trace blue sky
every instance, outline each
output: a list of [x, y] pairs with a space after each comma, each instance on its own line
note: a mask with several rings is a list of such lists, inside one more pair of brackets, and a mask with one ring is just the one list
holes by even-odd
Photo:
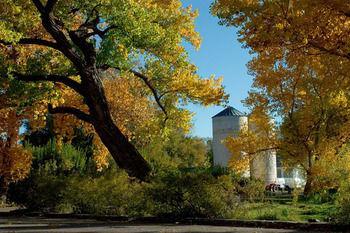
[[[247, 74], [247, 69], [246, 64], [251, 59], [247, 49], [243, 49], [241, 44], [237, 40], [236, 29], [232, 27], [228, 28], [218, 24], [218, 19], [210, 14], [209, 7], [212, 1], [206, 0], [182, 0], [184, 6], [192, 5], [193, 9], [199, 9], [199, 16], [196, 21], [197, 31], [201, 34], [202, 40], [201, 49], [197, 51], [190, 47], [186, 47], [189, 53], [190, 59], [198, 68], [198, 73], [204, 77], [208, 77], [213, 74], [217, 76], [223, 76], [225, 89], [228, 94], [230, 94], [229, 105], [234, 107], [242, 111], [248, 111], [244, 107], [241, 101], [246, 98], [252, 82], [252, 77]], [[204, 137], [212, 137], [211, 122], [211, 117], [224, 108], [222, 107], [204, 107], [196, 105], [190, 105], [188, 108], [196, 114], [193, 120], [194, 126], [192, 135]]]

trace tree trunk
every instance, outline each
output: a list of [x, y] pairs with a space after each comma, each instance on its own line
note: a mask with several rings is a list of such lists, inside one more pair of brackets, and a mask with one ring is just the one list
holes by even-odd
[[93, 122], [92, 123], [97, 133], [119, 167], [125, 170], [130, 176], [135, 177], [141, 180], [146, 180], [150, 172], [150, 167], [146, 161], [137, 150], [134, 145], [132, 145], [119, 129], [113, 120], [111, 115], [105, 94], [102, 82], [99, 76], [99, 72], [93, 67], [90, 72], [81, 75], [84, 76], [82, 84], [89, 95], [84, 97], [89, 108], [90, 114], [93, 118]]
[[94, 128], [104, 144], [107, 148], [117, 164], [121, 168], [127, 171], [130, 176], [135, 177], [141, 180], [146, 180], [148, 175], [150, 171], [150, 168], [145, 160], [137, 150], [127, 139], [120, 131], [115, 125], [116, 124], [107, 121], [97, 122], [97, 124], [94, 124]]
[[0, 203], [3, 202], [1, 203], [6, 203], [8, 188], [8, 184], [5, 180], [5, 179], [0, 177]]
[[313, 188], [313, 182], [314, 184], [313, 180], [314, 178], [311, 172], [312, 171], [307, 171], [306, 174], [306, 183], [304, 188], [304, 192], [303, 192], [305, 196], [310, 196], [308, 195], [312, 194]]

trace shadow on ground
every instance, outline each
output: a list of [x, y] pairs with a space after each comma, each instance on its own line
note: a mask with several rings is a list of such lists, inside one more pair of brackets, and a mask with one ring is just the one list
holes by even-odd
[[[0, 217], [0, 232], [8, 232], [31, 233], [37, 232], [39, 233], [50, 232], [61, 233], [65, 232], [70, 233], [78, 233], [82, 232], [91, 233], [105, 233], [109, 232], [124, 233], [156, 233], [160, 232], [164, 233], [168, 232], [177, 233], [191, 232], [196, 233], [202, 232], [207, 233], [246, 232], [265, 233], [269, 232], [273, 233], [282, 232], [286, 232], [290, 233], [297, 232], [304, 232], [297, 230], [271, 229], [255, 228], [245, 228], [237, 227], [217, 226], [195, 225], [167, 224], [137, 224], [101, 221], [82, 219], [57, 219], [34, 217], [25, 217], [21, 218], [7, 217]], [[307, 231], [308, 233], [312, 233], [311, 231]]]

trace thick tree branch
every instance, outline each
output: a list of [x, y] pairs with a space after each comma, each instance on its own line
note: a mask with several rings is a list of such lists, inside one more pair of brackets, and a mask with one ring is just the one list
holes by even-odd
[[164, 114], [165, 115], [165, 119], [164, 122], [166, 122], [168, 118], [168, 114], [165, 108], [161, 102], [161, 97], [163, 97], [159, 95], [157, 91], [152, 85], [148, 77], [136, 71], [132, 70], [131, 69], [131, 73], [132, 73], [137, 77], [144, 81], [144, 82], [149, 89], [150, 89], [157, 104], [160, 108]]
[[46, 5], [45, 7], [45, 11], [50, 12], [52, 12], [54, 7], [58, 1], [59, 0], [48, 0]]
[[[38, 38], [23, 38], [16, 42], [17, 44], [26, 45], [37, 45], [44, 46], [56, 49], [57, 50], [59, 50], [59, 48], [58, 44], [52, 41], [45, 40]], [[7, 45], [11, 45], [14, 43], [7, 42], [3, 40], [0, 40], [0, 44]]]
[[15, 72], [11, 74], [19, 80], [27, 82], [41, 82], [46, 81], [62, 83], [71, 88], [77, 92], [82, 95], [84, 94], [84, 91], [80, 83], [79, 83], [74, 80], [73, 80], [66, 76], [56, 75], [25, 75]]
[[75, 31], [69, 31], [69, 35], [74, 44], [78, 47], [83, 54], [83, 56], [85, 60], [88, 65], [93, 65], [96, 61], [96, 52], [93, 44], [87, 41], [87, 30], [81, 28]]
[[[94, 21], [96, 22], [97, 20], [96, 26], [100, 21], [99, 13], [97, 9], [97, 8], [101, 6], [101, 4], [98, 4], [94, 6], [91, 11], [90, 14], [89, 13], [84, 24], [82, 25], [90, 24], [90, 22], [94, 22]], [[91, 19], [94, 15], [95, 13], [96, 16], [94, 20], [91, 20]]]
[[79, 119], [85, 122], [92, 124], [94, 123], [94, 120], [92, 116], [86, 113], [79, 109], [73, 107], [63, 106], [53, 108], [51, 104], [49, 104], [48, 107], [49, 112], [52, 114], [69, 114], [73, 115]]
[[41, 14], [48, 13], [52, 12], [54, 7], [58, 1], [59, 0], [47, 0], [46, 6], [44, 6], [41, 1], [42, 0], [32, 0], [32, 1], [38, 10]]
[[[100, 29], [97, 25], [101, 22], [101, 18], [97, 8], [102, 5], [100, 3], [93, 8], [91, 12], [88, 16], [85, 22], [81, 25], [80, 25], [79, 29], [74, 32], [78, 32], [82, 35], [79, 36], [84, 39], [97, 35], [103, 39], [105, 36], [110, 30], [118, 28], [116, 25], [112, 25], [107, 27], [104, 29]], [[95, 15], [96, 16], [92, 19], [90, 18]]]
[[346, 11], [339, 9], [333, 9], [336, 10], [340, 13], [347, 17], [350, 17], [350, 11]]
[[329, 54], [350, 59], [350, 54], [348, 53], [342, 53], [338, 51], [335, 49], [329, 49], [324, 47], [313, 41], [309, 41], [308, 44], [317, 49], [323, 52], [325, 52]]
[[32, 0], [32, 1], [39, 12], [42, 14], [45, 12], [45, 8], [40, 0]]
[[40, 0], [32, 0], [32, 1], [40, 13], [41, 17], [42, 24], [46, 30], [52, 37], [57, 43], [59, 49], [75, 66], [79, 71], [84, 71], [84, 66], [83, 68], [84, 61], [74, 49], [71, 43], [66, 36], [62, 28], [62, 22], [57, 18], [53, 15], [52, 11], [57, 0], [48, 0], [47, 7], [44, 7]]
[[324, 3], [328, 5], [326, 6], [333, 10], [338, 12], [347, 17], [350, 17], [350, 7], [349, 3], [345, 3], [347, 1], [344, 1], [344, 2], [345, 5], [337, 3], [336, 1], [332, 0], [324, 0]]
[[97, 9], [100, 5], [101, 4], [97, 4], [92, 10], [84, 23], [80, 25], [78, 29], [69, 31], [69, 35], [74, 44], [78, 47], [83, 54], [86, 62], [89, 65], [95, 64], [96, 60], [96, 53], [95, 46], [92, 42], [87, 39], [91, 37], [91, 36], [98, 35], [102, 38], [104, 37], [104, 33], [98, 28], [98, 24], [102, 21], [101, 20], [99, 13]]
[[91, 28], [93, 31], [94, 32], [87, 33], [85, 37], [85, 38], [89, 38], [89, 37], [97, 35], [101, 38], [104, 39], [106, 35], [110, 30], [115, 29], [118, 27], [113, 25], [103, 30], [100, 30], [97, 26], [97, 25], [93, 27]]
[[[101, 6], [101, 4], [96, 4], [98, 5], [94, 6], [91, 12], [88, 16], [85, 22], [81, 25], [80, 25], [79, 29], [85, 31], [85, 35], [82, 35], [82, 38], [86, 39], [87, 38], [97, 35], [103, 39], [108, 32], [113, 29], [118, 28], [114, 25], [112, 25], [102, 30], [98, 28], [98, 24], [101, 22], [101, 18], [99, 12], [97, 8]], [[86, 29], [90, 29], [93, 31], [91, 32], [87, 32], [88, 30]], [[91, 18], [94, 16], [95, 16], [93, 19]]]
[[[137, 71], [133, 70], [129, 70], [133, 75], [141, 79], [151, 91], [154, 98], [157, 104], [160, 108], [164, 114], [166, 118], [165, 119], [166, 122], [168, 118], [168, 114], [165, 107], [161, 102], [161, 100], [164, 95], [165, 94], [159, 94], [157, 90], [153, 86], [151, 83], [150, 79], [145, 75]], [[121, 69], [117, 67], [110, 66], [106, 64], [105, 64], [101, 66], [100, 65], [99, 69], [106, 70], [110, 68], [113, 69], [117, 69], [115, 70], [121, 71]]]
[[184, 89], [176, 89], [172, 90], [169, 90], [164, 92], [159, 95], [160, 100], [161, 99], [165, 96], [172, 93], [184, 91]]
[[129, 71], [134, 74], [134, 75], [142, 80], [143, 80], [146, 85], [151, 91], [156, 101], [156, 102], [163, 112], [165, 115], [167, 120], [168, 117], [168, 114], [165, 108], [161, 102], [161, 97], [151, 83], [149, 78], [143, 74], [142, 74], [139, 72], [132, 70]]

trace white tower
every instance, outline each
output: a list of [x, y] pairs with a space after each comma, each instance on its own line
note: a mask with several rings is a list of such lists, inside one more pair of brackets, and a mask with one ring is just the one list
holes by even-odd
[[[265, 181], [265, 184], [269, 184], [276, 183], [277, 181], [277, 168], [276, 151], [274, 150], [268, 150], [255, 155], [254, 156], [250, 164], [250, 175], [255, 178], [260, 179]], [[251, 131], [255, 131], [257, 130], [255, 126], [252, 122], [249, 122], [249, 130]], [[273, 120], [271, 120], [271, 124], [275, 124]]]
[[236, 109], [232, 107], [228, 107], [219, 113], [212, 117], [213, 133], [213, 144], [212, 142], [213, 150], [213, 155], [214, 165], [225, 167], [227, 167], [229, 159], [230, 159], [231, 155], [226, 147], [223, 142], [228, 136], [237, 136], [237, 133], [242, 129], [248, 127], [248, 119], [246, 115]]
[[[231, 157], [230, 153], [223, 142], [227, 137], [231, 136], [236, 137], [239, 131], [243, 129], [248, 129], [248, 117], [244, 114], [236, 109], [232, 107], [228, 107], [212, 117], [213, 129], [213, 155], [214, 165], [218, 166], [227, 167], [229, 161]], [[276, 183], [277, 179], [277, 175], [276, 152], [273, 150], [270, 151], [262, 152], [254, 158], [250, 164], [250, 168], [248, 172], [248, 176], [254, 177], [265, 181], [266, 184]], [[254, 130], [254, 126], [249, 126], [249, 130]]]
[[277, 181], [277, 160], [276, 151], [274, 150], [270, 150], [266, 152], [265, 153], [265, 164], [266, 168], [265, 179], [265, 184], [269, 184], [276, 183]]
[[255, 156], [250, 165], [250, 176], [258, 179], [264, 180], [266, 185], [269, 184], [276, 183], [277, 181], [277, 169], [276, 154], [275, 150], [268, 150], [270, 151], [263, 152], [256, 155]]

